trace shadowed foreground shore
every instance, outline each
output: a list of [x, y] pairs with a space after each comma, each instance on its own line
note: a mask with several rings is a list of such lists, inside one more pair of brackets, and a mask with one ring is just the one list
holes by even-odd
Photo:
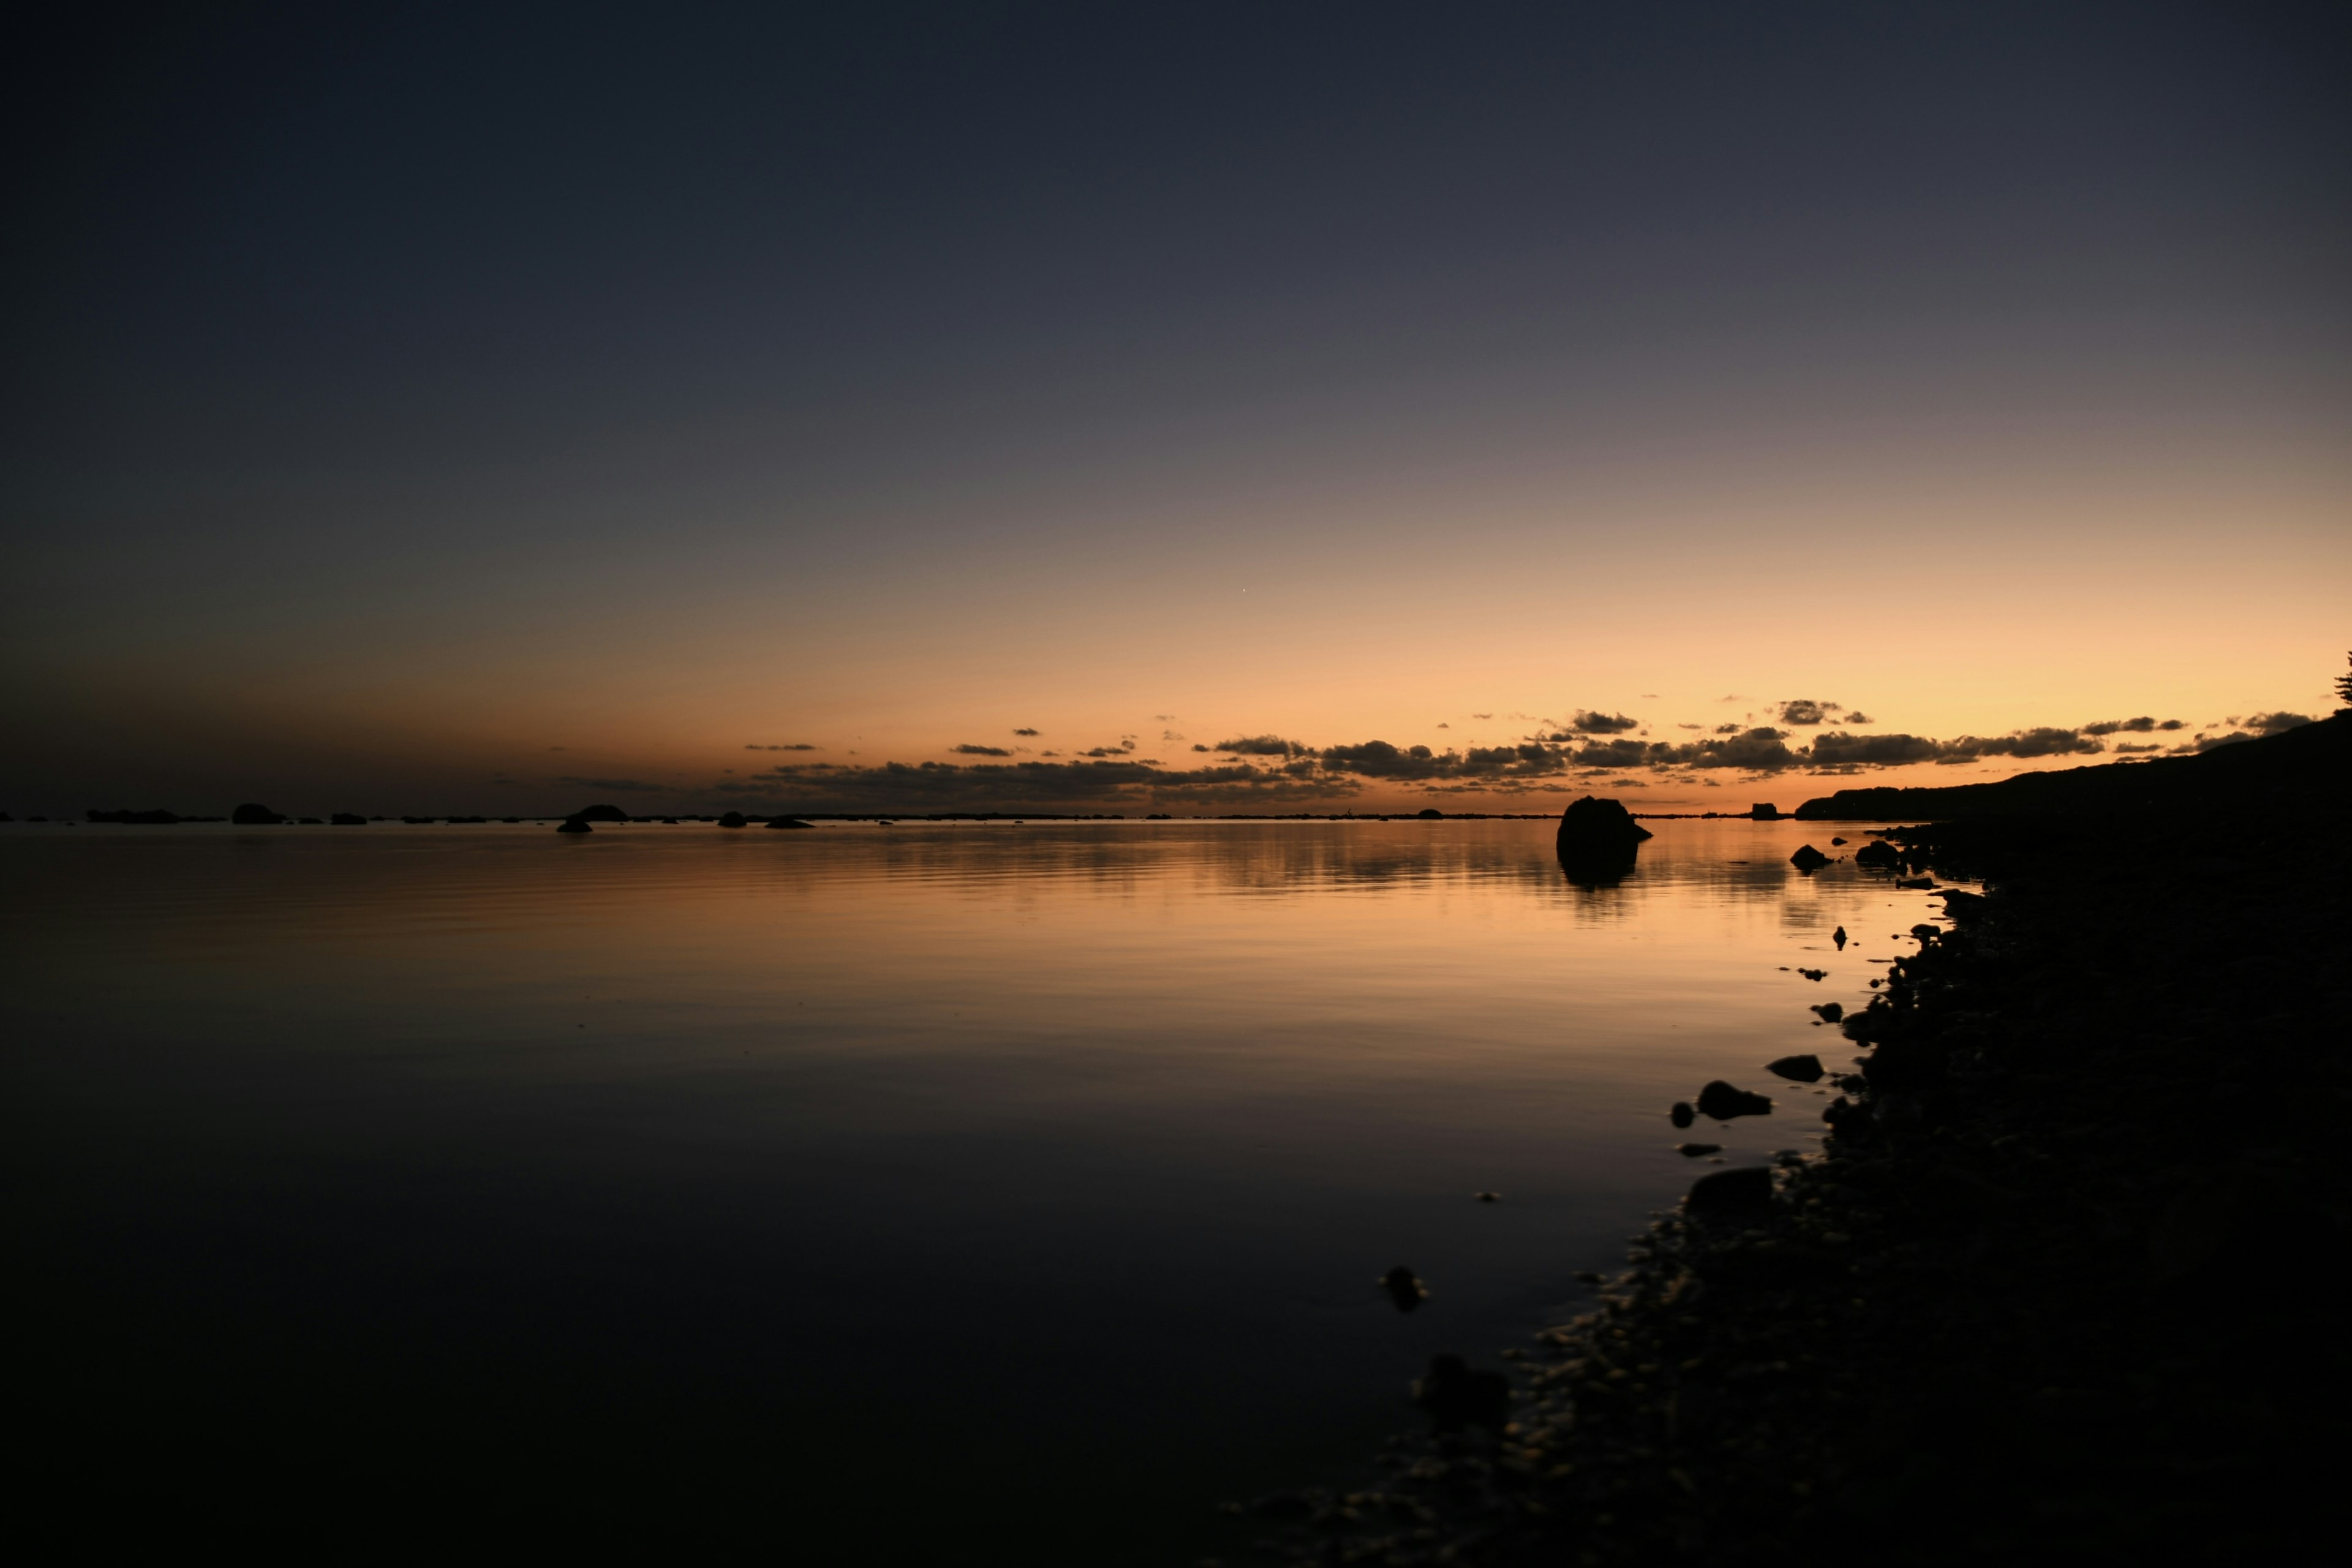
[[1825, 1152], [1755, 1179], [1751, 1205], [1669, 1215], [1641, 1240], [1596, 1312], [1546, 1333], [1517, 1370], [1508, 1423], [1401, 1440], [1377, 1490], [1267, 1499], [1265, 1550], [1307, 1561], [1769, 1563], [1864, 1555], [1902, 1563], [2116, 1560], [2126, 1553], [2221, 1559], [2295, 1549], [2315, 1541], [2347, 1440], [2347, 1359], [2331, 1273], [2352, 1215], [2334, 1142], [2352, 1097], [2352, 965], [2346, 962], [2351, 837], [2341, 807], [2347, 719], [2299, 737], [2267, 773], [2254, 742], [2231, 775], [2262, 783], [2260, 816], [2093, 795], [2067, 815], [1989, 816], [1895, 834], [1910, 868], [1984, 877], [1990, 896], [1952, 895], [1953, 931], [1895, 967], [1882, 997], [1845, 1023], [1861, 1070], [1842, 1074]]

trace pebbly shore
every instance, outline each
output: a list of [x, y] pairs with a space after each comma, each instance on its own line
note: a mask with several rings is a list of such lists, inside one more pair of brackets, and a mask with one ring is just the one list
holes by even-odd
[[[1895, 832], [1901, 874], [1981, 878], [1986, 894], [1948, 893], [1951, 928], [1893, 967], [1880, 996], [1841, 1026], [1853, 1044], [1821, 1154], [1786, 1158], [1715, 1203], [1687, 1201], [1635, 1241], [1625, 1273], [1601, 1284], [1598, 1309], [1507, 1352], [1508, 1406], [1488, 1418], [1437, 1397], [1434, 1428], [1397, 1439], [1363, 1489], [1265, 1499], [1260, 1552], [1292, 1561], [1408, 1564], [1907, 1563], [2216, 1561], [2301, 1551], [2321, 1535], [2347, 1437], [2347, 1356], [2332, 1270], [2352, 1219], [2334, 1140], [2352, 1102], [2352, 839], [2336, 765], [2314, 767], [2315, 736], [2285, 756], [2302, 781], [2266, 790], [2257, 816], [2116, 797], [2063, 815], [1989, 816]], [[2347, 719], [2325, 743], [2341, 759]]]

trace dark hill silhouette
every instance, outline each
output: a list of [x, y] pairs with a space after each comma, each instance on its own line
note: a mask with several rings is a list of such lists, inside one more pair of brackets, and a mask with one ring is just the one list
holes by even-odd
[[1803, 820], [1942, 821], [1970, 817], [2066, 815], [2086, 812], [2176, 812], [2337, 809], [2352, 768], [2352, 715], [2339, 715], [2268, 737], [2234, 742], [2200, 754], [2140, 763], [2123, 763], [2022, 774], [1998, 782], [1939, 787], [1848, 789], [1804, 803], [1794, 815]]

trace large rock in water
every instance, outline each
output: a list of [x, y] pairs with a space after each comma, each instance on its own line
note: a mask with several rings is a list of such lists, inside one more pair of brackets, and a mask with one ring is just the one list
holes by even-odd
[[232, 815], [232, 823], [236, 825], [277, 825], [287, 821], [285, 816], [258, 803], [245, 803], [236, 806]]
[[1622, 803], [1587, 795], [1568, 805], [1561, 817], [1556, 838], [1557, 858], [1571, 881], [1586, 886], [1607, 886], [1633, 870], [1639, 844], [1654, 836], [1638, 825]]
[[1810, 873], [1832, 863], [1830, 858], [1810, 844], [1801, 846], [1790, 857], [1790, 863], [1801, 873]]

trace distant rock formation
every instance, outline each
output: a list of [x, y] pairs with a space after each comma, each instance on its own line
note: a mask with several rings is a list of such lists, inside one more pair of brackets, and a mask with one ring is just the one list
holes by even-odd
[[266, 805], [257, 803], [245, 803], [236, 806], [232, 813], [231, 820], [233, 824], [242, 826], [278, 825], [286, 821], [286, 816], [273, 811]]
[[747, 826], [749, 819], [740, 812], [731, 810], [718, 819], [718, 826], [726, 828], [739, 829]]
[[583, 808], [570, 815], [569, 820], [593, 823], [596, 822], [625, 823], [631, 820], [629, 815], [617, 805], [607, 804], [596, 804]]
[[559, 834], [587, 834], [593, 831], [588, 820], [576, 816], [563, 820], [554, 830]]
[[786, 816], [780, 816], [767, 820], [764, 826], [772, 829], [790, 829], [811, 828], [814, 825], [799, 818]]
[[1556, 837], [1556, 855], [1571, 881], [1580, 886], [1601, 887], [1613, 884], [1634, 868], [1639, 844], [1654, 837], [1638, 824], [1621, 802], [1587, 795], [1570, 804], [1562, 814]]
[[86, 811], [86, 818], [92, 823], [110, 823], [128, 825], [169, 826], [185, 820], [171, 811], [159, 808], [145, 810], [124, 809], [109, 811], [92, 808]]
[[364, 816], [350, 813], [338, 812], [332, 814], [330, 820], [332, 826], [364, 826], [367, 820]]
[[1418, 818], [1424, 819], [1443, 819], [1444, 812], [1436, 808], [1432, 807], [1422, 809], [1415, 814]]
[[1751, 805], [1749, 816], [1755, 820], [1778, 820], [1780, 816], [1776, 805], [1769, 803], [1758, 803]]

